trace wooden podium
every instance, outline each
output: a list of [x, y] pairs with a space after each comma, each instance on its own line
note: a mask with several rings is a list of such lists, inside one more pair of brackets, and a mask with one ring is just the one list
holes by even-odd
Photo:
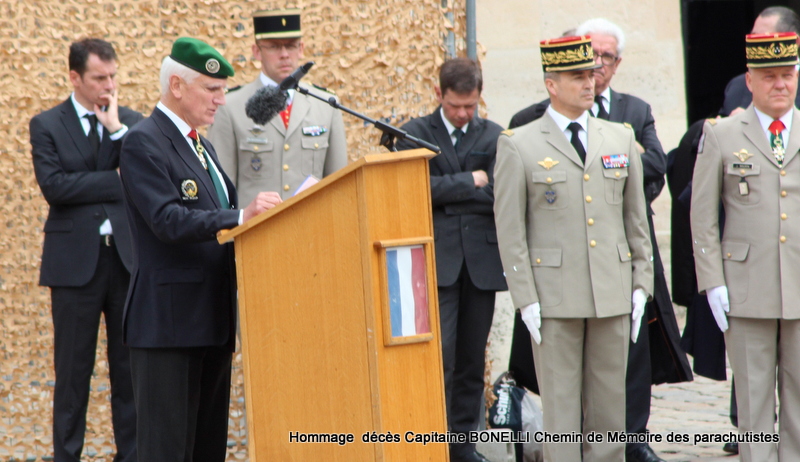
[[[406, 443], [407, 431], [415, 435], [447, 432], [441, 353], [428, 161], [435, 154], [424, 149], [366, 156], [269, 211], [232, 230], [220, 232], [219, 242], [235, 241], [250, 462], [326, 461], [361, 462], [448, 461], [447, 443]], [[363, 436], [380, 442], [363, 442]]]

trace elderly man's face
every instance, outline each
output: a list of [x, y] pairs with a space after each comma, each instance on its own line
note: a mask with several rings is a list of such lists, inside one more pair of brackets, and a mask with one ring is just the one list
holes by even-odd
[[595, 84], [595, 93], [600, 94], [608, 88], [613, 77], [621, 60], [619, 56], [617, 39], [613, 36], [600, 33], [591, 33], [592, 46], [594, 50], [595, 59], [598, 64], [604, 64], [599, 68], [594, 70]]
[[193, 129], [212, 124], [218, 107], [225, 104], [224, 90], [226, 86], [226, 80], [214, 78], [202, 74], [189, 84], [179, 77], [173, 75], [171, 79], [180, 79], [175, 84], [177, 92], [173, 91], [179, 102], [179, 114]]
[[277, 83], [279, 83], [291, 74], [298, 66], [299, 59], [303, 57], [304, 45], [300, 38], [293, 38], [291, 39], [265, 39], [259, 40], [253, 45], [252, 50], [255, 58], [261, 62], [261, 71], [268, 77]]
[[794, 66], [780, 66], [782, 67], [758, 68], [749, 69], [746, 75], [746, 83], [753, 95], [753, 103], [756, 108], [775, 119], [779, 118], [788, 112], [794, 105], [797, 89], [798, 73]]

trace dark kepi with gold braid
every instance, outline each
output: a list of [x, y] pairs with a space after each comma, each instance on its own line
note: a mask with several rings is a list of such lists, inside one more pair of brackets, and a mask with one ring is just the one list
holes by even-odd
[[300, 38], [302, 35], [300, 21], [301, 9], [295, 8], [293, 9], [269, 10], [264, 10], [256, 12], [253, 17], [254, 22], [255, 40], [266, 39]]
[[590, 36], [570, 36], [540, 41], [540, 48], [543, 68], [544, 72], [558, 72], [596, 69], [602, 66], [596, 63]]
[[782, 33], [758, 34], [748, 34], [746, 37], [746, 60], [748, 68], [757, 68], [798, 65], [798, 53], [797, 34], [793, 32], [780, 32]]

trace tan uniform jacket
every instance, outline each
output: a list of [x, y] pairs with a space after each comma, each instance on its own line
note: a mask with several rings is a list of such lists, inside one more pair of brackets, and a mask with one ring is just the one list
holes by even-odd
[[[651, 295], [653, 288], [652, 255], [643, 190], [642, 164], [636, 147], [633, 131], [620, 124], [589, 117], [586, 167], [582, 164], [576, 152], [549, 114], [545, 114], [541, 119], [513, 130], [513, 135], [504, 134], [499, 137], [495, 173], [495, 213], [501, 258], [514, 305], [519, 308], [539, 301], [544, 318], [608, 317], [630, 313], [632, 291], [638, 287]], [[604, 168], [602, 156], [628, 154], [629, 167]], [[547, 157], [556, 163], [549, 170], [540, 165]]]
[[[293, 101], [288, 130], [284, 125], [279, 115], [263, 126], [255, 124], [245, 113], [245, 103], [264, 84], [258, 79], [226, 96], [226, 105], [220, 107], [215, 117], [215, 122], [209, 129], [209, 138], [217, 151], [224, 171], [231, 178], [239, 193], [239, 203], [246, 207], [260, 191], [278, 191], [284, 200], [292, 195], [309, 174], [320, 179], [347, 165], [347, 148], [344, 127], [340, 111], [323, 102], [296, 92]], [[328, 99], [332, 95], [313, 89], [309, 89]]]
[[[800, 160], [796, 157], [800, 146], [800, 111], [793, 109], [792, 127], [783, 167], [779, 167], [752, 104], [746, 111], [733, 117], [705, 123], [703, 145], [699, 148], [692, 185], [691, 225], [699, 290], [703, 291], [727, 284], [729, 295], [731, 317], [800, 319], [800, 199]], [[721, 200], [724, 207], [725, 219], [723, 238], [720, 242], [718, 210]]]

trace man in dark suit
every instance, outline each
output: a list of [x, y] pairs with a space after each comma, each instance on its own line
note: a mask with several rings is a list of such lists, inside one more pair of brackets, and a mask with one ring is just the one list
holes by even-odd
[[[493, 171], [497, 140], [502, 128], [497, 124], [479, 117], [476, 112], [482, 89], [482, 75], [477, 63], [464, 57], [445, 62], [440, 71], [440, 85], [435, 89], [440, 105], [432, 114], [408, 122], [403, 128], [414, 136], [440, 146], [442, 153], [430, 160], [431, 189], [436, 259], [448, 425], [451, 431], [462, 433], [477, 430], [484, 385], [485, 350], [494, 312], [495, 292], [507, 289], [501, 264], [493, 215]], [[486, 459], [476, 451], [473, 444], [451, 444], [450, 461], [482, 461]], [[414, 144], [402, 139], [397, 145], [400, 150], [416, 148]]]
[[117, 451], [114, 462], [135, 462], [137, 458], [135, 443], [135, 417], [128, 351], [122, 340], [122, 313], [130, 275], [131, 249], [129, 229], [124, 209], [122, 187], [117, 171], [122, 138], [130, 127], [142, 120], [142, 114], [118, 105], [117, 58], [112, 45], [100, 39], [85, 39], [71, 44], [69, 55], [69, 77], [74, 89], [71, 97], [57, 106], [34, 117], [29, 124], [34, 170], [42, 192], [50, 207], [46, 224], [40, 279], [41, 285], [50, 287], [54, 334], [54, 361], [56, 382], [53, 399], [53, 435], [54, 457], [57, 462], [80, 461], [83, 446], [91, 376], [94, 368], [98, 331], [101, 315], [105, 317], [111, 393], [112, 420]]
[[[775, 6], [764, 9], [755, 20], [751, 34], [761, 34], [781, 32], [794, 32], [800, 36], [800, 18], [792, 9], [781, 6]], [[745, 82], [745, 72], [730, 80], [726, 87], [724, 101], [719, 114], [725, 117], [734, 115], [745, 110], [752, 103], [752, 94]], [[795, 106], [800, 106], [800, 93], [795, 98]]]
[[[631, 433], [645, 433], [650, 414], [651, 384], [688, 381], [692, 379], [690, 366], [680, 347], [680, 334], [675, 317], [654, 232], [651, 203], [660, 193], [665, 183], [666, 158], [656, 132], [654, 119], [649, 105], [638, 97], [613, 91], [609, 85], [620, 64], [625, 41], [623, 32], [618, 26], [604, 19], [589, 19], [576, 29], [576, 35], [591, 35], [595, 58], [602, 66], [595, 70], [595, 102], [590, 112], [596, 117], [614, 122], [623, 123], [633, 129], [644, 170], [644, 187], [653, 252], [655, 279], [653, 299], [647, 305], [648, 328], [641, 330], [638, 342], [629, 344], [628, 368], [626, 379], [626, 432]], [[533, 368], [524, 365], [534, 360], [530, 351], [530, 339], [521, 325], [521, 320], [517, 319], [512, 347], [511, 370], [523, 380], [533, 378]], [[540, 118], [551, 102], [547, 99], [522, 110], [512, 117], [509, 128], [515, 128]], [[625, 458], [630, 462], [656, 462], [660, 460], [646, 443], [628, 443]]]
[[150, 462], [169, 461], [225, 461], [232, 351], [235, 345], [236, 317], [236, 278], [232, 244], [219, 245], [214, 238], [219, 230], [232, 228], [280, 202], [278, 193], [260, 193], [245, 210], [237, 210], [236, 189], [221, 169], [214, 149], [208, 141], [197, 134], [196, 128], [211, 124], [217, 108], [225, 102], [226, 78], [234, 74], [233, 67], [214, 49], [200, 40], [181, 38], [174, 42], [170, 56], [164, 59], [161, 70], [161, 99], [149, 118], [130, 131], [123, 145], [120, 166], [134, 248], [131, 285], [125, 307], [122, 333], [131, 350], [131, 364], [137, 415], [137, 446], [140, 459]]

